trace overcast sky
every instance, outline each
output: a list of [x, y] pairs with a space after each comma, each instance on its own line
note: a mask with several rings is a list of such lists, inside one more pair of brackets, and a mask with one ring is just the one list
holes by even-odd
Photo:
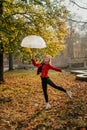
[[[66, 2], [66, 4], [68, 8], [72, 15], [73, 14], [74, 15], [75, 14], [77, 15], [73, 18], [77, 20], [79, 16], [79, 20], [80, 20], [80, 16], [82, 21], [86, 21], [87, 23], [87, 9], [82, 9], [77, 6], [71, 2], [68, 1], [70, 0], [65, 0]], [[72, 0], [75, 1], [79, 6], [87, 8], [87, 0]]]

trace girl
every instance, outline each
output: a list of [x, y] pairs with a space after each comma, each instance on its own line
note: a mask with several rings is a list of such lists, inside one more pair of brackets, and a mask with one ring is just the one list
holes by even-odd
[[37, 72], [37, 74], [41, 74], [42, 87], [45, 99], [46, 103], [46, 109], [52, 108], [51, 107], [51, 106], [48, 101], [47, 87], [47, 83], [48, 84], [54, 88], [59, 90], [65, 93], [71, 98], [72, 98], [72, 94], [71, 91], [67, 91], [63, 88], [54, 84], [50, 78], [48, 77], [48, 73], [49, 69], [50, 69], [61, 72], [63, 71], [59, 68], [57, 68], [51, 65], [50, 63], [51, 59], [50, 56], [46, 56], [44, 57], [42, 62], [40, 63], [36, 63], [35, 58], [36, 57], [32, 56], [32, 62], [34, 66], [38, 67]]

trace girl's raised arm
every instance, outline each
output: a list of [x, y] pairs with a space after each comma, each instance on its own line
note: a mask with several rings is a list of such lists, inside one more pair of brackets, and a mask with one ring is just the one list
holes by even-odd
[[36, 63], [35, 58], [35, 56], [33, 54], [31, 60], [32, 60], [32, 64], [37, 67], [41, 66], [40, 65], [40, 63]]

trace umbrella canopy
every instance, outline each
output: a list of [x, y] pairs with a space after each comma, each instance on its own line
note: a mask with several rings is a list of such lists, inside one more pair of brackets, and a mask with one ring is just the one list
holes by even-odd
[[33, 35], [25, 37], [22, 41], [21, 44], [22, 47], [33, 48], [45, 48], [46, 46], [46, 44], [43, 38], [39, 36]]

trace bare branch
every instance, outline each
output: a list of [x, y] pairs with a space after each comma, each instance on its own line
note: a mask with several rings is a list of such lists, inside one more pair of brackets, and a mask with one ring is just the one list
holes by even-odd
[[67, 20], [78, 23], [82, 23], [87, 24], [87, 22], [85, 21], [81, 21], [75, 20], [68, 18]]
[[87, 8], [82, 6], [81, 6], [74, 1], [71, 0], [71, 2], [80, 8], [85, 9], [87, 10]]

